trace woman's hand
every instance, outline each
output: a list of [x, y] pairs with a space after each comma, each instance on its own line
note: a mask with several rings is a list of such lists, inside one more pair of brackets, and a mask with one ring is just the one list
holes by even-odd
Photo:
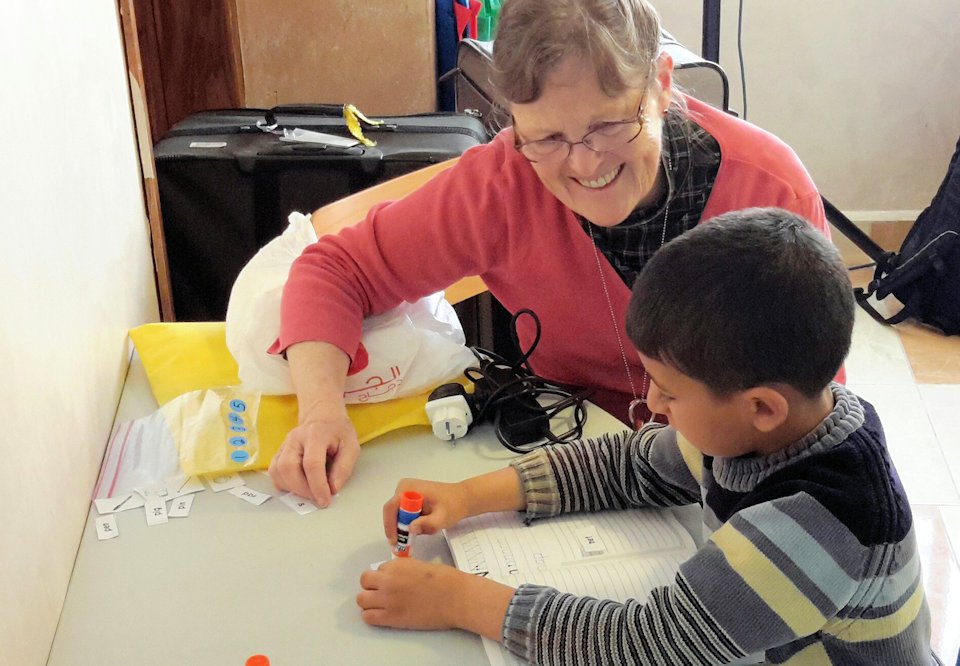
[[410, 557], [384, 562], [377, 571], [365, 571], [360, 578], [362, 590], [356, 597], [363, 621], [371, 625], [410, 629], [433, 630], [460, 628], [500, 641], [503, 619], [514, 589], [485, 578], [465, 573], [446, 565], [423, 562]]
[[330, 344], [321, 342], [303, 342], [290, 346], [287, 350], [292, 379], [297, 391], [298, 405], [298, 425], [290, 431], [270, 465], [269, 474], [278, 489], [290, 491], [305, 498], [310, 498], [322, 507], [328, 506], [333, 495], [339, 492], [352, 473], [360, 451], [355, 429], [347, 414], [343, 393], [350, 358], [338, 348]]
[[355, 429], [342, 405], [328, 410], [316, 410], [288, 433], [278, 452], [271, 462], [268, 472], [276, 487], [313, 500], [321, 507], [328, 506], [333, 495], [337, 493], [351, 475], [360, 451]]
[[383, 520], [384, 532], [391, 546], [397, 544], [397, 520], [400, 498], [404, 492], [413, 491], [420, 493], [424, 498], [423, 508], [420, 516], [411, 523], [408, 534], [412, 537], [418, 534], [435, 534], [440, 530], [453, 525], [470, 514], [464, 483], [445, 483], [414, 479], [402, 479], [398, 484], [394, 495], [383, 505]]

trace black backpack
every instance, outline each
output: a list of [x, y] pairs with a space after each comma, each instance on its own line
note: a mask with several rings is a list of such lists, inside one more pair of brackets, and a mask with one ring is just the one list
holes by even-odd
[[[945, 178], [931, 203], [919, 216], [907, 234], [898, 253], [885, 251], [824, 198], [824, 205], [828, 220], [874, 261], [876, 266], [873, 278], [866, 289], [858, 288], [854, 290], [857, 302], [876, 320], [886, 324], [897, 324], [909, 318], [940, 330], [947, 335], [960, 334], [960, 142], [959, 140]], [[879, 313], [868, 300], [872, 295], [881, 300], [892, 293], [904, 306], [899, 312], [888, 318]]]

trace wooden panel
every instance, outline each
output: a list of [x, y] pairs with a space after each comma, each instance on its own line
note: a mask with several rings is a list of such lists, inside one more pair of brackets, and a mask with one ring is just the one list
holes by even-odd
[[[145, 203], [150, 230], [158, 296], [161, 318], [165, 321], [171, 321], [175, 319], [169, 270], [164, 237], [152, 146], [151, 121], [148, 102], [150, 98], [146, 90], [144, 65], [141, 55], [135, 0], [119, 0], [119, 10], [123, 34], [125, 55], [130, 85], [131, 105], [133, 113], [137, 138]], [[157, 112], [166, 115], [162, 107], [162, 91], [154, 90], [161, 98]], [[149, 48], [155, 53], [156, 45], [155, 41]]]
[[239, 28], [247, 107], [270, 107], [277, 104], [302, 102], [353, 103], [365, 113], [375, 115], [403, 114], [434, 111], [436, 106], [435, 0], [393, 0], [389, 2], [359, 2], [355, 0], [237, 0]]
[[[145, 97], [151, 129], [151, 143], [156, 143], [172, 123], [168, 120], [162, 78], [159, 46], [157, 40], [157, 31], [154, 19], [153, 0], [132, 0], [132, 2], [120, 2], [121, 12], [124, 19], [124, 30], [131, 28], [137, 39], [137, 56], [141, 63], [142, 83], [142, 91]], [[131, 66], [131, 51], [129, 37], [125, 34], [128, 68]]]
[[187, 2], [170, 2], [166, 0], [134, 0], [134, 8], [138, 18], [137, 33], [142, 53], [146, 87], [154, 143], [175, 123], [200, 110], [240, 107], [243, 102], [243, 81], [235, 0], [191, 0]]

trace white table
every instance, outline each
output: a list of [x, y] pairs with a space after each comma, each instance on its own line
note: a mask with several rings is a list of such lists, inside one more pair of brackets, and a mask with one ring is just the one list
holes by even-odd
[[[195, 665], [242, 666], [249, 655], [261, 653], [270, 657], [272, 666], [411, 663], [420, 666], [432, 664], [482, 665], [488, 663], [479, 638], [461, 631], [419, 632], [372, 628], [362, 622], [355, 602], [360, 575], [371, 563], [390, 557], [382, 531], [381, 508], [401, 477], [410, 476], [452, 481], [503, 467], [513, 455], [499, 444], [488, 427], [480, 427], [455, 445], [435, 439], [427, 428], [408, 428], [366, 443], [353, 477], [329, 509], [300, 516], [278, 501], [270, 479], [260, 472], [244, 473], [248, 487], [275, 495], [259, 508], [225, 492], [205, 491], [196, 496], [190, 516], [148, 528], [142, 509], [116, 513], [120, 537], [98, 542], [91, 507], [49, 662], [51, 666], [89, 664], [98, 666]], [[138, 358], [134, 356], [117, 415], [118, 422], [139, 418], [157, 409]], [[442, 536], [423, 536], [414, 543], [415, 557], [453, 564]], [[598, 434], [620, 423], [598, 408], [590, 407], [587, 435]], [[696, 539], [696, 511], [680, 515]]]

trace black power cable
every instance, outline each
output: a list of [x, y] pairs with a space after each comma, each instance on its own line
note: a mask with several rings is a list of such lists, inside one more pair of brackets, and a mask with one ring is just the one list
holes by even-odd
[[[475, 422], [491, 421], [498, 439], [506, 448], [517, 453], [525, 453], [545, 444], [569, 442], [581, 437], [586, 419], [586, 409], [583, 403], [589, 393], [546, 381], [533, 372], [528, 361], [540, 340], [541, 330], [539, 318], [531, 309], [521, 309], [511, 317], [511, 337], [522, 355], [512, 364], [496, 353], [479, 348], [472, 348], [479, 365], [465, 368], [464, 376], [474, 382], [475, 390], [470, 400]], [[517, 322], [521, 316], [531, 316], [536, 326], [536, 334], [528, 350], [521, 350], [517, 330]], [[552, 432], [551, 421], [567, 417], [563, 413], [569, 410], [573, 425], [560, 434]]]

